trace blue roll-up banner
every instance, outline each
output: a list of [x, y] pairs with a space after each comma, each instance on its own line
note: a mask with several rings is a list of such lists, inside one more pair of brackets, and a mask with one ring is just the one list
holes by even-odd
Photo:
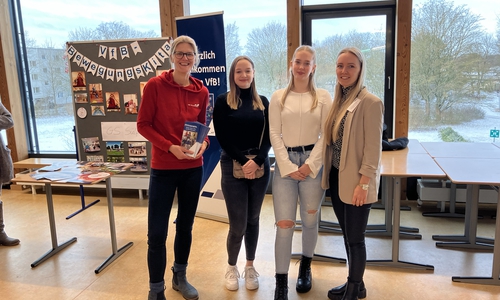
[[226, 63], [223, 12], [215, 13], [189, 16], [176, 18], [177, 36], [186, 35], [194, 39], [198, 47], [200, 62], [196, 69], [191, 72], [193, 76], [203, 81], [204, 85], [208, 88], [210, 95], [210, 103], [207, 109], [207, 124], [210, 124], [211, 130], [209, 134], [210, 146], [205, 152], [203, 156], [204, 162], [204, 170], [200, 200], [198, 207], [197, 216], [204, 217], [224, 222], [228, 222], [227, 213], [220, 185], [221, 174], [219, 161], [220, 159], [221, 148], [215, 136], [213, 125], [211, 121], [213, 113], [214, 102], [218, 95], [227, 92], [226, 73]]

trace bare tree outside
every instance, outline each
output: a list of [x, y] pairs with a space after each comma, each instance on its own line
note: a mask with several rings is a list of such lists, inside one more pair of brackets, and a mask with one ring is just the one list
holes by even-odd
[[313, 44], [317, 53], [317, 62], [316, 81], [319, 86], [328, 87], [329, 91], [333, 94], [333, 89], [336, 79], [336, 62], [338, 53], [345, 47], [356, 47], [362, 51], [368, 66], [365, 82], [370, 91], [382, 99], [384, 95], [384, 67], [385, 45], [385, 34], [379, 33], [370, 33], [366, 32], [362, 33], [355, 31], [351, 31], [346, 34], [333, 35], [326, 38], [322, 41], [315, 41]]
[[131, 27], [123, 22], [111, 21], [113, 22], [101, 22], [95, 29], [87, 28], [79, 28], [69, 32], [68, 37], [70, 41], [106, 40], [121, 39], [142, 38], [149, 38], [158, 37], [157, 33], [153, 30], [147, 31], [142, 31], [136, 30]]
[[256, 73], [255, 80], [258, 87], [259, 93], [269, 98], [275, 90], [285, 87], [288, 81], [287, 76], [288, 72], [287, 55], [286, 26], [281, 23], [272, 21], [260, 28], [253, 29], [248, 35], [246, 47], [246, 54], [254, 61]]
[[[450, 118], [446, 120], [444, 113], [449, 112], [453, 114], [454, 122], [470, 120], [473, 115], [470, 110], [466, 110], [467, 114], [462, 117], [459, 112], [464, 104], [471, 104], [471, 84], [478, 79], [467, 75], [470, 70], [471, 60], [477, 58], [474, 54], [482, 55], [477, 52], [484, 39], [484, 33], [480, 25], [481, 17], [472, 13], [466, 6], [454, 6], [453, 2], [435, 0], [431, 0], [413, 11], [412, 42], [412, 61], [411, 94], [413, 111], [421, 109], [421, 114], [412, 114], [419, 119], [419, 126], [426, 126], [451, 122]], [[484, 116], [476, 110], [476, 119]]]
[[241, 45], [239, 37], [239, 28], [236, 24], [236, 22], [225, 25], [225, 43], [226, 59], [226, 63], [229, 67], [232, 62], [237, 56], [241, 55]]
[[[224, 35], [225, 34], [225, 52], [227, 70], [226, 73], [226, 83], [228, 83], [229, 73], [229, 69], [233, 61], [237, 56], [241, 55], [241, 46], [239, 36], [239, 29], [237, 25], [236, 27], [236, 22], [225, 25]], [[228, 84], [226, 88], [229, 88]]]

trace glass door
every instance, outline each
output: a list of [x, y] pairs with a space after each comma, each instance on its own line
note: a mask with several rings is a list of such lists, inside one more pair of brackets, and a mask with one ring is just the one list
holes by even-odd
[[335, 65], [337, 53], [344, 47], [354, 46], [360, 49], [364, 54], [367, 66], [366, 83], [368, 90], [382, 99], [385, 105], [385, 121], [389, 137], [392, 137], [393, 129], [393, 101], [394, 47], [395, 5], [392, 0], [367, 3], [352, 3], [336, 5], [324, 5], [304, 6], [302, 12], [303, 27], [302, 32], [302, 43], [311, 45], [317, 50], [317, 66], [316, 77], [318, 87], [324, 88], [332, 93], [336, 82]]

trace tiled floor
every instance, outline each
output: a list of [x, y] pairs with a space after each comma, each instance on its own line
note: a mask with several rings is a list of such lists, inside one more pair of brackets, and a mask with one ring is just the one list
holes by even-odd
[[[97, 275], [94, 271], [111, 253], [111, 244], [107, 208], [103, 189], [86, 190], [87, 203], [99, 197], [101, 202], [67, 221], [65, 217], [80, 208], [80, 197], [76, 188], [54, 188], [54, 195], [57, 236], [60, 243], [76, 235], [78, 241], [34, 269], [29, 265], [51, 248], [45, 193], [38, 189], [38, 195], [32, 195], [29, 190], [2, 190], [7, 234], [21, 239], [21, 245], [13, 247], [0, 247], [0, 300], [57, 299], [97, 300], [102, 299], [147, 299], [148, 279], [146, 261], [147, 241], [146, 234], [147, 200], [138, 200], [136, 191], [113, 190], [118, 248], [132, 241], [133, 246], [118, 259]], [[368, 266], [365, 275], [369, 299], [500, 299], [500, 287], [452, 282], [451, 276], [491, 276], [492, 252], [454, 250], [437, 248], [431, 236], [435, 234], [463, 234], [464, 219], [430, 218], [421, 216], [423, 211], [435, 210], [435, 203], [424, 203], [423, 207], [418, 208], [415, 201], [403, 201], [413, 209], [401, 213], [402, 225], [419, 228], [423, 238], [419, 240], [402, 239], [400, 243], [400, 260], [433, 265], [436, 270], [428, 271]], [[274, 219], [272, 207], [272, 198], [269, 194], [265, 200], [262, 215], [260, 241], [255, 265], [260, 274], [260, 289], [247, 292], [242, 281], [239, 291], [231, 292], [224, 289], [224, 274], [226, 266], [225, 240], [227, 232], [227, 224], [197, 217], [194, 227], [194, 237], [188, 270], [188, 279], [199, 291], [202, 300], [234, 299], [273, 299], [274, 285]], [[307, 294], [296, 294], [295, 287], [298, 265], [295, 260], [290, 263], [289, 287], [289, 299], [327, 299], [326, 294], [331, 287], [343, 283], [346, 277], [346, 268], [344, 264], [313, 261], [313, 289]], [[316, 250], [318, 254], [340, 257], [345, 257], [341, 235], [321, 233]], [[368, 237], [367, 241], [368, 259], [389, 259], [391, 255], [391, 242], [390, 238]], [[492, 218], [494, 206], [480, 208], [484, 218], [479, 220], [478, 235], [493, 238], [495, 222]], [[166, 270], [167, 299], [182, 299], [180, 294], [172, 290], [169, 284], [172, 275]], [[384, 211], [373, 209], [370, 218], [370, 224], [382, 223], [384, 219]], [[335, 221], [331, 207], [323, 206], [321, 219]], [[300, 252], [300, 231], [296, 231], [294, 242], [294, 252]], [[171, 227], [167, 248], [172, 249], [174, 227]], [[238, 264], [241, 272], [244, 265], [244, 249]], [[168, 266], [172, 263], [173, 252], [168, 252]]]

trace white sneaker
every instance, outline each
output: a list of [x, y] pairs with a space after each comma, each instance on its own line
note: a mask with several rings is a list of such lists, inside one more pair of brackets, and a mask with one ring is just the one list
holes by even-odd
[[239, 270], [238, 272], [237, 266], [234, 266], [228, 265], [225, 276], [226, 282], [225, 284], [227, 289], [231, 291], [235, 291], [238, 290], [239, 286], [238, 278], [240, 277]]
[[247, 289], [250, 290], [254, 290], [259, 288], [259, 284], [258, 277], [260, 276], [253, 266], [246, 266], [242, 277], [246, 278], [245, 279], [245, 284]]

